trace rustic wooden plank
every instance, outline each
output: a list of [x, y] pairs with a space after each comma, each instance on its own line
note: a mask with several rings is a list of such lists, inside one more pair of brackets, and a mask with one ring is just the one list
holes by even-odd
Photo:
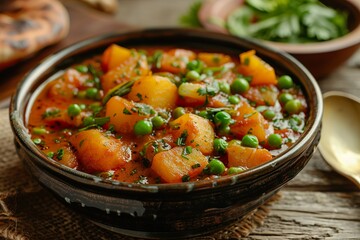
[[289, 239], [293, 238], [300, 239], [321, 239], [325, 238], [342, 239], [348, 238], [359, 239], [360, 221], [360, 192], [343, 193], [339, 192], [287, 191], [285, 188], [281, 193], [283, 198], [279, 201], [274, 203], [271, 209], [270, 213], [263, 226], [255, 231], [248, 239], [276, 239]]
[[287, 190], [306, 191], [326, 191], [333, 192], [339, 191], [348, 192], [357, 191], [357, 187], [344, 177], [340, 175], [331, 168], [323, 159], [318, 151], [316, 151], [312, 158], [304, 169], [292, 180], [286, 186]]

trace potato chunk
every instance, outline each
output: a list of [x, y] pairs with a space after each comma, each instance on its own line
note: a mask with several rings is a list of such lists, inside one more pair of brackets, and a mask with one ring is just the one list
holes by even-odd
[[147, 76], [140, 79], [136, 81], [127, 97], [136, 102], [140, 102], [151, 105], [155, 108], [174, 108], [176, 105], [177, 97], [178, 97], [176, 85], [169, 80], [168, 78], [156, 75], [151, 76]]
[[199, 93], [199, 89], [200, 90], [207, 87], [203, 84], [184, 82], [179, 86], [178, 91], [178, 92], [181, 97], [182, 102], [184, 102], [184, 105], [197, 106], [199, 106], [205, 104], [206, 100], [206, 96]]
[[115, 44], [113, 44], [107, 48], [104, 52], [102, 56], [102, 67], [104, 71], [107, 71], [115, 68], [118, 66], [131, 56], [131, 51], [128, 49]]
[[251, 50], [240, 54], [240, 63], [241, 63], [238, 69], [239, 73], [240, 73], [246, 76], [251, 76], [252, 78], [251, 83], [249, 84], [254, 85], [277, 84], [277, 80], [276, 76], [275, 71], [271, 66], [255, 55], [256, 52], [253, 50]]
[[101, 172], [119, 168], [131, 159], [131, 153], [130, 148], [122, 143], [121, 140], [109, 136], [105, 136], [102, 132], [93, 129], [80, 132], [70, 137], [70, 142], [76, 150], [76, 156], [82, 167], [86, 168], [85, 170], [90, 173], [97, 172]]
[[131, 133], [136, 122], [140, 120], [144, 119], [149, 116], [146, 112], [141, 110], [149, 106], [144, 106], [140, 104], [137, 104], [122, 97], [114, 96], [107, 102], [106, 107], [106, 116], [110, 117], [109, 124], [114, 126], [115, 131], [122, 133]]
[[255, 167], [264, 163], [272, 159], [272, 156], [270, 152], [266, 149], [259, 149], [241, 146], [242, 145], [232, 144], [234, 145], [230, 145], [227, 149], [228, 159], [228, 163], [229, 167], [243, 167], [250, 168]]
[[134, 52], [134, 54], [127, 59], [116, 67], [110, 70], [101, 77], [101, 84], [104, 91], [107, 92], [118, 85], [137, 77], [145, 76], [151, 73], [149, 66], [147, 62], [147, 58], [143, 55]]
[[194, 114], [188, 113], [190, 114], [185, 114], [180, 117], [172, 122], [170, 123], [173, 128], [173, 135], [175, 140], [181, 138], [185, 140], [185, 144], [191, 146], [200, 150], [203, 154], [208, 155], [212, 153], [213, 149], [213, 143], [215, 134], [213, 127], [209, 121], [209, 120], [203, 118]]
[[268, 127], [268, 123], [261, 114], [252, 107], [246, 102], [242, 102], [242, 104], [237, 110], [239, 114], [234, 117], [235, 123], [232, 125], [230, 125], [231, 131], [234, 134], [239, 138], [240, 138], [247, 134], [252, 134], [256, 136], [260, 142], [266, 141], [266, 130]]
[[193, 148], [190, 153], [184, 155], [185, 147], [176, 147], [166, 151], [160, 152], [154, 156], [151, 168], [155, 173], [161, 177], [165, 182], [170, 183], [176, 183], [181, 182], [187, 178], [191, 178], [195, 177], [201, 173], [208, 163], [207, 158], [198, 150]]

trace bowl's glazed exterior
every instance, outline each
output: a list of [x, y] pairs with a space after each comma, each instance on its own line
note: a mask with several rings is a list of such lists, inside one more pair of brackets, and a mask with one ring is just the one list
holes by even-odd
[[[69, 47], [49, 57], [28, 74], [20, 84], [12, 100], [10, 110], [10, 118], [18, 154], [23, 160], [29, 170], [42, 185], [49, 190], [64, 204], [104, 228], [127, 235], [150, 238], [174, 238], [194, 236], [217, 230], [243, 217], [268, 199], [286, 183], [297, 175], [310, 159], [319, 141], [322, 110], [322, 101], [320, 89], [311, 74], [298, 62], [286, 54], [260, 45], [251, 41], [226, 35], [199, 30], [179, 29], [154, 29], [106, 35], [84, 41]], [[110, 43], [117, 43], [124, 46], [137, 47], [153, 45], [185, 47], [234, 54], [254, 48], [258, 55], [277, 69], [277, 74], [289, 74], [301, 84], [309, 105], [309, 116], [306, 129], [302, 137], [292, 147], [270, 162], [236, 175], [223, 177], [213, 180], [175, 184], [159, 184], [145, 185], [104, 180], [97, 177], [68, 168], [42, 154], [31, 140], [26, 125], [32, 94], [36, 95], [37, 87], [55, 73], [94, 54], [100, 54]]]

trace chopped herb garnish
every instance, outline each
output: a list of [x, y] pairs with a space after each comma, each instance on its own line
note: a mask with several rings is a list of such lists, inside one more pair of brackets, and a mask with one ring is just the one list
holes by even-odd
[[111, 97], [116, 96], [121, 96], [125, 95], [129, 93], [132, 87], [135, 82], [135, 80], [131, 80], [129, 81], [119, 85], [116, 87], [110, 90], [104, 97], [102, 101], [103, 105], [105, 105]]
[[91, 117], [86, 117], [83, 122], [83, 128], [79, 129], [79, 131], [82, 131], [90, 129], [94, 127], [100, 127], [104, 125], [110, 121], [110, 117], [99, 117], [95, 118]]
[[250, 58], [249, 57], [245, 57], [244, 62], [243, 64], [247, 66], [250, 64]]
[[139, 101], [142, 101], [143, 99], [142, 94], [138, 93], [136, 95], [139, 99]]
[[159, 69], [160, 67], [161, 69], [161, 61], [163, 56], [163, 52], [161, 51], [155, 51], [152, 57], [149, 58], [149, 62], [155, 66], [155, 67]]
[[190, 167], [193, 169], [199, 168], [201, 166], [200, 163], [197, 163], [193, 165]]
[[182, 176], [182, 182], [186, 182], [190, 181], [190, 177], [187, 173], [186, 175]]
[[181, 156], [186, 159], [187, 159], [189, 158], [185, 156], [188, 155], [192, 153], [192, 147], [190, 146], [186, 146], [183, 150]]
[[126, 108], [124, 108], [123, 111], [124, 114], [127, 115], [131, 115], [131, 112]]
[[97, 70], [94, 66], [90, 64], [90, 65], [87, 66], [88, 70], [93, 76], [93, 80], [95, 84], [95, 87], [98, 89], [100, 89], [101, 86], [100, 82], [100, 78], [103, 73], [99, 70]]
[[62, 160], [62, 159], [64, 155], [64, 149], [60, 148], [62, 149], [60, 149], [56, 152], [56, 156], [58, 160]]
[[242, 117], [246, 118], [244, 119], [249, 118], [257, 113], [256, 111], [248, 114], [244, 114], [244, 116]]
[[137, 173], [137, 169], [135, 169], [137, 168], [133, 169], [130, 173], [131, 177], [132, 176]]
[[179, 146], [185, 146], [185, 143], [188, 136], [188, 134], [187, 130], [184, 130], [181, 134], [179, 138], [177, 139], [176, 144]]

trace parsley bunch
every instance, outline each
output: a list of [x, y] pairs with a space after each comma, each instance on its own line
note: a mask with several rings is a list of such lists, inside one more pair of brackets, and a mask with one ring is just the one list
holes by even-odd
[[[318, 0], [245, 0], [244, 4], [232, 12], [225, 21], [217, 19], [211, 19], [211, 21], [228, 30], [232, 35], [256, 38], [271, 41], [293, 43], [300, 43], [326, 41], [343, 36], [348, 32], [347, 23], [347, 13], [336, 10], [326, 6]], [[200, 8], [198, 2], [192, 6], [187, 15], [182, 17], [181, 22], [185, 26], [199, 27], [199, 22], [197, 16], [197, 12]]]
[[247, 36], [272, 41], [298, 43], [320, 41], [324, 41], [337, 38], [347, 33], [347, 17], [346, 13], [340, 12], [326, 6], [317, 0], [246, 0], [246, 5], [234, 11], [228, 18], [227, 23], [227, 27], [230, 33], [234, 35]]

